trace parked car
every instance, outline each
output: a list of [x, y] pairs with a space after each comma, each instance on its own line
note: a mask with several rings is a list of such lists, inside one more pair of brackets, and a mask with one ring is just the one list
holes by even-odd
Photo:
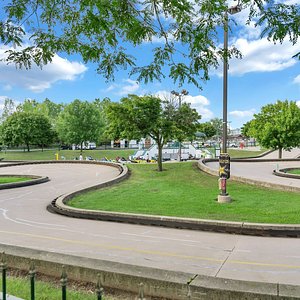
[[235, 143], [231, 143], [230, 145], [229, 143], [229, 147], [234, 148], [238, 148], [238, 147]]
[[96, 149], [96, 143], [92, 142], [89, 142], [87, 145], [87, 149], [92, 150]]
[[69, 145], [61, 145], [60, 148], [62, 150], [72, 150], [72, 147]]

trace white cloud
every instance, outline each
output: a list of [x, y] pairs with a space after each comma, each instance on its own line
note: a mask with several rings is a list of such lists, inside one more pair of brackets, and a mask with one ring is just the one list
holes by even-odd
[[[240, 38], [235, 41], [235, 45], [241, 52], [244, 58], [240, 59], [233, 58], [229, 62], [229, 73], [233, 75], [241, 75], [252, 72], [268, 72], [279, 71], [293, 66], [300, 61], [292, 57], [294, 54], [300, 51], [300, 43], [293, 46], [291, 44], [287, 39], [281, 44], [274, 44], [270, 42], [265, 38], [257, 40], [248, 41], [248, 40], [244, 38]], [[221, 66], [215, 72], [218, 76], [222, 76], [222, 71]]]
[[105, 88], [105, 92], [109, 92], [114, 90], [115, 89], [115, 85], [113, 84], [111, 84], [106, 90]]
[[256, 110], [254, 109], [250, 109], [252, 110], [241, 111], [237, 110], [229, 112], [229, 115], [234, 117], [241, 118], [245, 118], [252, 117]]
[[123, 80], [123, 82], [127, 84], [123, 85], [118, 93], [120, 95], [125, 95], [132, 94], [138, 91], [140, 87], [139, 83], [136, 81], [129, 79]]
[[[254, 18], [248, 25], [247, 23], [250, 11], [248, 7], [239, 12], [238, 14], [230, 15], [230, 20], [232, 19], [237, 23], [231, 22], [230, 23], [231, 30], [229, 32], [229, 47], [234, 46], [242, 52], [243, 59], [238, 59], [234, 58], [229, 61], [229, 73], [232, 75], [241, 75], [252, 72], [269, 72], [280, 71], [293, 66], [300, 61], [291, 57], [300, 51], [300, 43], [294, 45], [286, 38], [281, 45], [280, 43], [275, 44], [266, 38], [261, 38], [262, 27], [254, 25], [257, 18]], [[299, 0], [277, 0], [278, 3], [293, 4], [299, 4]], [[212, 73], [222, 76], [222, 63], [220, 67]], [[230, 0], [228, 6], [237, 4], [231, 0]], [[224, 45], [220, 45], [221, 49]]]
[[294, 5], [299, 4], [299, 0], [276, 0], [275, 3], [283, 3], [287, 5]]
[[[166, 37], [164, 36], [159, 37], [157, 36], [153, 36], [151, 40], [148, 40], [144, 41], [144, 44], [150, 43], [155, 44], [164, 44], [166, 41]], [[167, 34], [167, 39], [170, 43], [170, 41], [174, 41], [174, 34], [169, 32]]]
[[[194, 96], [190, 95], [186, 95], [188, 96], [183, 96], [183, 101], [191, 104], [191, 107], [196, 109], [198, 113], [202, 116], [201, 120], [208, 120], [214, 117], [213, 112], [208, 108], [210, 104], [209, 100], [205, 97], [201, 95]], [[162, 99], [169, 99], [173, 97], [170, 92], [166, 91], [160, 91], [155, 94], [156, 96], [161, 98]]]
[[300, 84], [300, 74], [294, 78], [293, 83], [298, 84]]
[[300, 100], [296, 102], [297, 106], [300, 107]]
[[248, 110], [237, 110], [229, 112], [228, 115], [230, 116], [230, 120], [232, 123], [232, 127], [235, 128], [240, 128], [244, 124], [252, 119], [256, 111], [256, 109], [252, 109]]
[[139, 82], [129, 79], [124, 79], [121, 81], [122, 82], [117, 84], [115, 83], [111, 84], [106, 90], [105, 88], [105, 92], [111, 92], [115, 95], [126, 96], [129, 94], [135, 94], [140, 88]]
[[[75, 80], [87, 70], [87, 67], [81, 63], [77, 62], [72, 62], [57, 55], [56, 54], [53, 58], [52, 62], [48, 64], [41, 69], [34, 65], [32, 67], [30, 70], [18, 69], [12, 64], [7, 65], [6, 63], [0, 61], [0, 82], [2, 82], [6, 88], [16, 86], [24, 88], [32, 91], [37, 93], [49, 88], [56, 82], [63, 80], [71, 81]], [[0, 48], [0, 58], [4, 58], [6, 54], [4, 52], [9, 49], [2, 45]]]

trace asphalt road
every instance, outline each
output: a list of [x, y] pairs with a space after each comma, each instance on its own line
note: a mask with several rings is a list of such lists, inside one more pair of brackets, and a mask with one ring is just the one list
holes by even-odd
[[[291, 284], [300, 285], [300, 239], [257, 237], [233, 235], [153, 227], [88, 220], [75, 219], [49, 213], [46, 208], [50, 201], [59, 195], [90, 186], [118, 175], [118, 170], [107, 166], [76, 164], [45, 164], [39, 165], [15, 166], [1, 169], [1, 174], [29, 174], [49, 176], [51, 181], [39, 185], [0, 191], [0, 243], [75, 255], [85, 257], [96, 258], [125, 263], [177, 271], [181, 271], [232, 279]], [[137, 191], [137, 197], [141, 197]]]

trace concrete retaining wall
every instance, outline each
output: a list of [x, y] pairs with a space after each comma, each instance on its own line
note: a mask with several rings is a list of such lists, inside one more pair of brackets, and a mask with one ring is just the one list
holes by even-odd
[[64, 264], [69, 279], [84, 282], [92, 282], [96, 283], [97, 274], [100, 274], [101, 282], [104, 288], [109, 288], [120, 289], [131, 292], [137, 295], [140, 283], [144, 283], [144, 289], [145, 295], [177, 300], [195, 299], [228, 300], [254, 299], [267, 300], [300, 299], [300, 287], [290, 285], [240, 281], [213, 277], [181, 272], [175, 272], [145, 267], [128, 265], [119, 263], [61, 254], [50, 252], [0, 244], [0, 252], [5, 251], [8, 266], [16, 269], [29, 270], [30, 259], [34, 259], [37, 272], [39, 272], [45, 275], [59, 277], [61, 273], [61, 268]]

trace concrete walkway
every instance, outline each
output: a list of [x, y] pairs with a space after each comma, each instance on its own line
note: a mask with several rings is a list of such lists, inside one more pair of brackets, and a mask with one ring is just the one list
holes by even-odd
[[[300, 160], [296, 161], [284, 161], [280, 162], [276, 161], [264, 162], [258, 159], [253, 162], [238, 162], [232, 161], [230, 165], [231, 169], [231, 175], [241, 177], [246, 179], [255, 180], [259, 181], [273, 184], [284, 185], [288, 187], [295, 187], [300, 188], [300, 179], [285, 178], [276, 176], [273, 174], [273, 170], [293, 167], [300, 168]], [[219, 169], [219, 161], [209, 162], [205, 163], [205, 165], [212, 169], [216, 171]]]

